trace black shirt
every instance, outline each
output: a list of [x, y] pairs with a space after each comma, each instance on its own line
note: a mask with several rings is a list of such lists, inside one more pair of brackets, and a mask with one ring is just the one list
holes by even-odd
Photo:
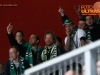
[[100, 39], [100, 25], [94, 23], [93, 25], [93, 29], [90, 29], [90, 33], [92, 38], [92, 41], [96, 41], [96, 40]]
[[42, 62], [41, 55], [42, 49], [40, 53], [39, 53], [36, 51], [32, 50], [33, 60], [33, 66], [34, 66], [41, 63]]

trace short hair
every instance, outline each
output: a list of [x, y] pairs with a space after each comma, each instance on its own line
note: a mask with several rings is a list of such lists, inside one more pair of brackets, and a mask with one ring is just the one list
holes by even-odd
[[94, 16], [92, 15], [87, 15], [85, 16], [85, 20], [86, 22], [86, 17], [89, 16], [91, 16], [93, 20], [94, 18]]
[[12, 46], [8, 49], [15, 48], [16, 52], [19, 52], [19, 48], [16, 46]]
[[78, 20], [80, 21], [84, 21], [86, 26], [86, 21], [83, 17], [83, 19]]
[[36, 39], [40, 41], [40, 39], [36, 34]]
[[15, 32], [15, 38], [16, 36], [16, 35], [18, 32], [21, 33], [21, 34], [24, 38], [24, 34], [23, 31], [19, 30]]
[[85, 21], [85, 18], [83, 18], [78, 21]]
[[[81, 73], [82, 73], [82, 68], [81, 64], [77, 63], [78, 65], [78, 72]], [[73, 63], [72, 64], [73, 71], [76, 71], [77, 67], [76, 69], [77, 66], [75, 62]], [[70, 69], [70, 65], [67, 66], [67, 71], [71, 70]]]
[[44, 36], [44, 40], [45, 39], [47, 34], [51, 34], [54, 42], [56, 42], [56, 37], [54, 33], [55, 32], [49, 31], [47, 31]]
[[62, 45], [62, 40], [59, 36], [55, 38], [58, 40]]
[[34, 34], [31, 34], [36, 36], [36, 40], [39, 40], [40, 42], [40, 37], [39, 39], [38, 35]]

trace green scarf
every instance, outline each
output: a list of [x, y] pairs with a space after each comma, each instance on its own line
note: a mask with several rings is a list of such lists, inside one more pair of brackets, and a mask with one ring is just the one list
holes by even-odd
[[71, 48], [74, 42], [74, 44], [75, 44], [73, 39], [78, 29], [77, 27], [74, 27], [73, 32], [72, 30], [70, 41], [71, 39]]
[[29, 45], [29, 43], [23, 40], [22, 43], [22, 44], [24, 47], [28, 47]]
[[[52, 59], [56, 57], [57, 57], [57, 45], [54, 44], [52, 47], [50, 54], [50, 59]], [[47, 51], [48, 53], [47, 49], [48, 51], [47, 46], [45, 46], [44, 51], [43, 49], [41, 57], [43, 61], [47, 61]]]
[[[20, 57], [19, 58], [19, 62], [20, 74], [23, 75], [24, 71], [24, 67], [25, 69], [24, 64], [24, 58]], [[10, 60], [10, 75], [17, 75], [15, 71], [14, 67], [13, 63], [14, 65], [13, 61]]]
[[90, 31], [89, 27], [86, 31], [87, 36], [86, 36], [88, 40], [89, 40], [93, 41], [92, 40], [91, 34]]
[[37, 52], [37, 54], [40, 54], [41, 50], [42, 50], [40, 46], [38, 46], [37, 50], [33, 50], [33, 48], [29, 45], [27, 50], [26, 53], [25, 59], [28, 60], [31, 67], [33, 66], [33, 62], [37, 60], [33, 60], [33, 57], [32, 50], [35, 52]]

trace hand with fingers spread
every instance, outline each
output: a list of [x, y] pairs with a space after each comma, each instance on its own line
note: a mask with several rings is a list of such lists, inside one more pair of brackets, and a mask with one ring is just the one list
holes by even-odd
[[7, 33], [10, 34], [11, 34], [13, 28], [13, 24], [12, 26], [11, 23], [7, 26]]
[[74, 6], [74, 8], [77, 13], [81, 13], [80, 7], [78, 6]]
[[58, 12], [62, 15], [60, 16], [64, 16], [64, 11], [60, 6]]

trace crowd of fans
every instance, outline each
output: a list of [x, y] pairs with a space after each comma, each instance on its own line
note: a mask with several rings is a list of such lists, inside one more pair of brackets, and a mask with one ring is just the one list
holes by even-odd
[[[61, 15], [61, 18], [63, 23], [63, 27], [64, 27], [66, 31], [65, 32], [66, 36], [64, 41], [65, 45], [64, 47], [62, 44], [62, 39], [59, 37], [55, 36], [54, 32], [52, 31], [47, 31], [44, 36], [45, 44], [45, 46], [43, 50], [39, 44], [40, 40], [38, 36], [39, 35], [34, 34], [30, 35], [29, 40], [29, 42], [26, 42], [24, 39], [24, 34], [21, 30], [17, 31], [16, 30], [15, 37], [13, 33], [12, 34], [13, 25], [10, 23], [7, 27], [7, 36], [9, 40], [9, 42], [11, 46], [9, 49], [9, 59], [5, 66], [1, 63], [0, 64], [0, 75], [22, 75], [24, 73], [25, 69], [27, 69], [34, 66], [46, 61], [50, 60], [65, 53], [69, 52], [75, 49], [83, 46], [90, 43], [95, 41], [99, 39], [100, 37], [100, 18], [96, 19], [95, 20], [94, 16], [88, 15], [85, 16], [81, 15], [80, 7], [76, 6], [75, 9], [80, 19], [78, 23], [78, 26], [75, 26], [74, 22], [66, 15], [65, 14], [63, 9], [61, 8], [60, 7], [58, 11]], [[68, 70], [67, 69], [66, 75], [71, 75], [69, 74], [73, 72], [73, 75], [75, 75], [76, 66], [74, 62], [72, 65], [73, 66], [73, 70], [70, 70], [69, 66], [67, 66]], [[83, 75], [81, 74], [82, 68], [80, 64], [79, 65], [78, 70], [79, 68], [79, 74], [77, 75]], [[98, 65], [100, 62], [97, 62]]]

